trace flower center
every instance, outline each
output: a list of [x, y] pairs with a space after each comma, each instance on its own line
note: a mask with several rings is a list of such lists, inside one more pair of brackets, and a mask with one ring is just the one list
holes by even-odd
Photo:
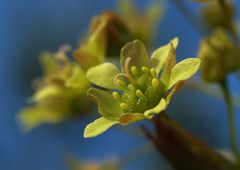
[[151, 68], [144, 66], [138, 69], [136, 66], [133, 66], [129, 69], [125, 69], [126, 73], [120, 73], [116, 75], [115, 80], [115, 84], [119, 87], [120, 91], [114, 91], [112, 94], [114, 99], [120, 101], [120, 107], [124, 113], [143, 113], [143, 112], [156, 106], [160, 101], [164, 94], [165, 85], [163, 84], [161, 80], [158, 79], [158, 75], [156, 70], [153, 68]]

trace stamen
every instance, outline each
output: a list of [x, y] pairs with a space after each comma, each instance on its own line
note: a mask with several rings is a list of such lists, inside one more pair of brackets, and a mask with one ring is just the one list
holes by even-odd
[[124, 89], [126, 86], [124, 82], [124, 81], [121, 80], [120, 77], [126, 77], [127, 78], [125, 73], [119, 73], [115, 75], [114, 80], [114, 84], [118, 86], [119, 86], [119, 87]]
[[131, 59], [130, 57], [127, 57], [125, 61], [124, 68], [125, 68], [125, 72], [128, 73], [129, 69], [129, 67]]
[[125, 103], [121, 103], [120, 106], [121, 109], [124, 110], [128, 110], [128, 105]]
[[132, 66], [131, 68], [131, 72], [133, 75], [137, 75], [138, 74], [137, 67], [136, 66]]
[[125, 61], [125, 68], [126, 76], [130, 82], [132, 84], [136, 85], [137, 83], [135, 79], [134, 80], [134, 76], [133, 78], [131, 74], [130, 75], [129, 65], [130, 67], [131, 58], [129, 57], [127, 57]]
[[117, 85], [124, 88], [126, 85], [122, 80], [118, 79], [117, 78], [116, 83]]
[[148, 67], [144, 66], [142, 66], [141, 69], [143, 72], [148, 73], [150, 71]]
[[145, 97], [143, 93], [140, 89], [137, 89], [135, 93], [137, 97], [141, 98], [139, 97]]
[[112, 95], [115, 100], [119, 100], [120, 98], [120, 96], [118, 92], [113, 92]]
[[153, 78], [152, 81], [152, 86], [156, 88], [158, 86], [159, 82], [157, 78]]
[[157, 77], [157, 72], [155, 68], [151, 68], [150, 70], [151, 74], [153, 77]]

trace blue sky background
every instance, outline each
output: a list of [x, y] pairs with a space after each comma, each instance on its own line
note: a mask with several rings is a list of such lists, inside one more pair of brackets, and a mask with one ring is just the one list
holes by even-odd
[[[39, 1], [17, 0], [0, 0], [0, 98], [0, 169], [9, 170], [63, 170], [67, 169], [66, 165], [64, 161], [64, 156], [68, 154], [73, 154], [82, 159], [103, 159], [109, 156], [123, 155], [136, 148], [146, 142], [143, 138], [131, 136], [113, 128], [106, 133], [96, 138], [84, 140], [82, 136], [83, 130], [87, 123], [91, 122], [92, 118], [86, 117], [82, 119], [69, 121], [56, 126], [50, 125], [45, 125], [38, 128], [27, 134], [22, 134], [16, 121], [16, 113], [26, 104], [25, 99], [32, 94], [30, 83], [33, 78], [41, 75], [38, 60], [38, 54], [44, 50], [51, 50], [56, 51], [59, 46], [66, 43], [75, 46], [80, 38], [85, 32], [92, 16], [96, 15], [107, 9], [115, 9], [116, 5], [116, 1], [110, 0], [98, 1], [90, 0], [86, 1], [80, 0], [43, 0]], [[169, 113], [174, 117], [185, 127], [192, 132], [197, 134], [212, 146], [218, 148], [229, 148], [228, 135], [227, 120], [224, 103], [191, 90], [182, 90], [174, 99], [170, 106]], [[170, 4], [166, 3], [166, 12], [158, 29], [159, 31], [156, 43], [156, 47], [167, 42], [172, 38], [176, 36], [180, 37], [180, 45], [177, 52], [179, 59], [196, 56], [200, 36], [184, 19], [178, 11]], [[135, 169], [143, 170], [148, 169], [154, 170], [160, 167], [168, 167], [166, 162], [156, 153], [145, 155], [141, 160], [134, 161], [125, 167], [126, 170]], [[230, 77], [232, 92], [240, 94], [239, 83], [232, 74]], [[235, 109], [237, 113], [238, 129], [240, 129], [240, 110]], [[147, 1], [141, 0], [137, 2], [143, 7]], [[195, 10], [196, 4], [189, 3], [189, 7]], [[238, 131], [238, 138], [240, 143], [240, 131]], [[235, 5], [240, 7], [239, 0]]]

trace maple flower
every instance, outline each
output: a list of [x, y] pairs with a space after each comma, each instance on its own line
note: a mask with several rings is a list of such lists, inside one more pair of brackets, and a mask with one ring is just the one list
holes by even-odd
[[188, 58], [176, 64], [176, 49], [178, 44], [178, 40], [176, 37], [168, 44], [155, 50], [149, 59], [145, 45], [139, 40], [135, 40], [126, 44], [121, 50], [121, 57], [120, 61], [121, 67], [121, 71], [114, 65], [110, 63], [104, 63], [89, 69], [87, 75], [88, 80], [95, 85], [101, 87], [101, 89], [97, 88], [90, 88], [87, 93], [94, 98], [98, 104], [98, 111], [102, 117], [89, 124], [85, 129], [84, 133], [84, 137], [94, 137], [102, 133], [115, 124], [120, 124], [125, 125], [145, 119], [150, 119], [155, 115], [166, 109], [170, 101], [173, 94], [181, 87], [182, 81], [187, 79], [197, 72], [200, 65], [200, 58]]

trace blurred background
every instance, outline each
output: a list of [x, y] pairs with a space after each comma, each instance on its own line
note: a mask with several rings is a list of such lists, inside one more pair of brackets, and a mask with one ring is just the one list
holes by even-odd
[[[91, 17], [99, 14], [105, 10], [112, 10], [116, 11], [117, 2], [112, 0], [97, 1], [91, 0], [86, 1], [80, 0], [48, 0], [34, 1], [0, 0], [0, 90], [1, 96], [0, 103], [1, 107], [0, 116], [0, 169], [9, 170], [62, 170], [69, 169], [64, 158], [68, 155], [73, 155], [82, 160], [102, 160], [111, 157], [123, 156], [132, 150], [135, 150], [147, 141], [143, 138], [129, 135], [114, 128], [96, 138], [90, 139], [83, 139], [83, 131], [85, 126], [94, 119], [86, 116], [80, 119], [72, 120], [56, 125], [43, 125], [26, 134], [22, 133], [16, 120], [16, 115], [21, 108], [26, 105], [26, 98], [32, 95], [31, 81], [42, 74], [38, 59], [39, 54], [44, 50], [49, 50], [56, 51], [60, 45], [68, 43], [75, 48], [80, 38], [86, 33]], [[184, 89], [176, 95], [173, 99], [168, 112], [181, 123], [181, 125], [202, 138], [206, 142], [211, 146], [217, 148], [229, 148], [227, 118], [223, 101], [215, 99], [192, 90]], [[190, 26], [176, 8], [168, 1], [164, 2], [165, 13], [158, 27], [158, 31], [156, 41], [156, 47], [164, 44], [177, 35], [180, 40], [180, 45], [177, 52], [178, 60], [188, 57], [195, 57], [197, 51], [200, 38], [199, 34]], [[157, 153], [153, 152], [145, 155], [140, 159], [131, 162], [122, 168], [127, 170], [134, 169], [142, 170], [147, 169], [153, 170], [170, 168], [166, 161]], [[240, 95], [240, 81], [236, 78], [236, 74], [229, 77], [232, 93]], [[238, 140], [240, 143], [240, 110], [235, 108], [238, 133]], [[144, 7], [149, 1], [145, 0], [135, 0], [140, 7]], [[193, 10], [197, 9], [198, 4], [189, 1], [188, 5]], [[240, 12], [240, 2], [236, 1], [236, 6]]]

